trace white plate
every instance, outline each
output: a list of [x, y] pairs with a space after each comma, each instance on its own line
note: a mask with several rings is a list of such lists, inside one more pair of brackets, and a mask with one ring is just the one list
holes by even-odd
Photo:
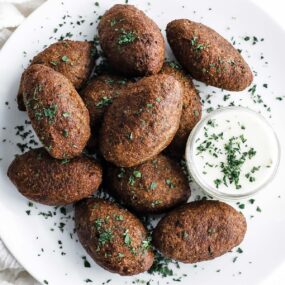
[[[15, 100], [21, 73], [33, 56], [39, 51], [62, 35], [71, 33], [73, 39], [91, 40], [96, 33], [97, 17], [119, 0], [99, 0], [99, 8], [92, 0], [52, 0], [45, 4], [28, 18], [13, 35], [2, 50], [0, 56], [0, 128], [1, 136], [0, 153], [0, 182], [1, 188], [0, 211], [0, 229], [1, 237], [18, 260], [31, 274], [41, 282], [47, 280], [48, 284], [75, 285], [86, 284], [86, 279], [92, 280], [95, 285], [111, 280], [108, 284], [135, 284], [141, 280], [154, 280], [148, 284], [172, 284], [185, 272], [187, 276], [181, 278], [181, 284], [260, 284], [285, 262], [285, 198], [283, 192], [284, 187], [282, 173], [285, 173], [284, 153], [282, 153], [280, 169], [272, 184], [251, 204], [247, 201], [243, 202], [245, 206], [243, 211], [248, 221], [248, 232], [241, 246], [243, 253], [234, 251], [212, 261], [200, 263], [196, 267], [192, 265], [181, 265], [180, 269], [174, 269], [175, 276], [163, 278], [158, 275], [141, 274], [135, 277], [121, 277], [103, 270], [87, 257], [92, 267], [85, 268], [82, 256], [87, 256], [73, 232], [72, 207], [67, 207], [65, 216], [65, 211], [35, 204], [29, 208], [27, 200], [19, 194], [6, 176], [7, 169], [15, 154], [20, 152], [17, 143], [29, 142], [31, 133], [24, 139], [16, 135], [16, 126], [23, 125], [27, 118], [26, 114], [18, 111]], [[211, 103], [205, 103], [204, 109], [211, 107], [216, 108], [218, 104], [228, 106], [232, 101], [261, 112], [269, 121], [277, 133], [282, 147], [285, 142], [285, 100], [280, 101], [275, 98], [285, 96], [284, 87], [285, 46], [284, 33], [269, 17], [250, 2], [243, 0], [238, 1], [216, 0], [191, 1], [185, 0], [165, 1], [130, 0], [131, 3], [146, 11], [159, 25], [163, 31], [170, 20], [185, 17], [208, 24], [230, 40], [235, 41], [236, 47], [242, 49], [242, 53], [256, 74], [254, 82], [257, 86], [255, 96], [248, 91], [232, 94], [229, 100], [224, 100], [224, 96], [229, 93], [197, 83], [202, 99], [206, 100], [208, 94], [212, 94]], [[258, 100], [257, 93], [265, 103], [254, 103], [254, 98]], [[257, 36], [258, 42], [253, 44], [253, 36]], [[248, 42], [243, 38], [250, 36]], [[199, 193], [197, 189], [192, 198]], [[84, 20], [80, 25], [76, 22]], [[25, 211], [31, 211], [29, 216]], [[268, 106], [272, 112], [267, 111]], [[257, 211], [260, 206], [261, 212]]]

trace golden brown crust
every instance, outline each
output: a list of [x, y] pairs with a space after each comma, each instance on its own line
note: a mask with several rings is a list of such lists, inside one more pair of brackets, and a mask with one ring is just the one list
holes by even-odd
[[107, 270], [122, 275], [134, 275], [148, 270], [152, 265], [154, 258], [153, 252], [150, 248], [150, 241], [146, 230], [138, 218], [126, 210], [121, 208], [117, 204], [99, 199], [87, 199], [82, 201], [75, 206], [75, 219], [76, 231], [83, 246], [93, 259], [101, 266]]
[[167, 34], [167, 38], [174, 54], [181, 65], [190, 73], [192, 77], [205, 83], [214, 86], [228, 90], [235, 91], [239, 91], [244, 89], [251, 84], [253, 77], [251, 70], [240, 54], [229, 42], [216, 32], [205, 25], [184, 19], [176, 20], [169, 23], [166, 30]]
[[74, 157], [80, 154], [84, 148], [90, 136], [89, 115], [88, 111], [79, 95], [76, 91], [71, 83], [66, 77], [50, 68], [43, 65], [33, 64], [25, 72], [23, 82], [24, 101], [33, 127], [40, 140], [51, 155], [56, 158], [61, 159]]
[[128, 90], [128, 94], [117, 98], [109, 108], [105, 114], [101, 130], [100, 145], [101, 152], [106, 160], [118, 166], [125, 167], [131, 167], [142, 163], [151, 159], [166, 148], [173, 138], [179, 126], [182, 109], [182, 92], [180, 84], [172, 76], [164, 75], [155, 75], [145, 78], [134, 84]]
[[216, 201], [200, 201], [186, 204], [166, 215], [159, 223], [153, 233], [154, 245], [167, 257], [186, 263], [194, 263], [215, 258], [224, 254], [242, 242], [247, 228], [246, 221], [243, 215], [230, 206], [222, 202]]
[[166, 74], [173, 76], [176, 80], [180, 82], [183, 90], [183, 102], [182, 113], [179, 128], [173, 140], [166, 150], [169, 155], [180, 158], [184, 155], [185, 151], [186, 143], [189, 135], [191, 131], [201, 118], [202, 112], [202, 107], [198, 93], [193, 84], [192, 79], [183, 72], [180, 67], [171, 62], [166, 62], [163, 66], [161, 73]]
[[183, 203], [185, 203], [190, 196], [191, 192], [187, 178], [178, 164], [171, 159], [161, 154], [152, 160], [144, 163], [136, 167], [128, 168], [109, 167], [108, 179], [112, 192], [128, 206], [129, 206], [134, 210], [143, 214], [150, 213], [161, 213], [171, 209]]
[[120, 96], [121, 94], [128, 85], [128, 81], [122, 77], [114, 75], [101, 75], [92, 80], [80, 94], [85, 104], [89, 111], [90, 117], [90, 122], [91, 128], [100, 128], [104, 114], [109, 105], [111, 105], [113, 101], [116, 97]]
[[98, 163], [84, 156], [77, 157], [68, 161], [61, 161], [50, 157], [43, 147], [38, 149], [34, 149], [16, 157], [9, 167], [7, 174], [12, 182], [14, 183], [20, 193], [29, 199], [43, 204], [52, 205], [63, 205], [73, 203], [89, 196], [97, 190], [102, 180], [102, 168]]
[[165, 52], [165, 44], [164, 39], [157, 25], [141, 11], [132, 5], [122, 5], [119, 4], [115, 5], [105, 13], [100, 21], [98, 28], [100, 43], [103, 50], [111, 65], [118, 71], [128, 76], [141, 76], [155, 74], [159, 72], [163, 64]]
[[[62, 74], [69, 79], [76, 89], [80, 89], [84, 84], [88, 78], [93, 68], [95, 63], [94, 54], [94, 45], [90, 42], [78, 41], [65, 40], [54, 43], [47, 48], [34, 57], [30, 65], [37, 64], [42, 64], [49, 67]], [[17, 98], [19, 110], [23, 111], [27, 110], [23, 104], [23, 97], [22, 84], [21, 82]]]
[[69, 79], [76, 89], [80, 89], [84, 83], [85, 83], [89, 76], [95, 63], [94, 56], [93, 57], [94, 45], [90, 42], [81, 41], [63, 40], [55, 43], [51, 45], [43, 51], [36, 56], [34, 58], [31, 64], [42, 64], [48, 66], [52, 68], [56, 71], [62, 74]]
[[79, 93], [84, 102], [89, 112], [90, 118], [91, 135], [86, 147], [89, 151], [94, 152], [98, 151], [99, 143], [99, 131], [103, 120], [103, 116], [107, 109], [118, 96], [125, 93], [126, 88], [132, 83], [130, 81], [122, 77], [112, 74], [104, 74], [97, 77], [90, 81], [88, 85]]

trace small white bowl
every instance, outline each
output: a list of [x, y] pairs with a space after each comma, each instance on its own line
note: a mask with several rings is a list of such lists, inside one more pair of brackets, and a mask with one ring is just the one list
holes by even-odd
[[[189, 172], [195, 182], [209, 195], [213, 197], [217, 198], [221, 200], [226, 200], [230, 201], [244, 199], [252, 196], [257, 193], [270, 183], [274, 177], [277, 171], [279, 165], [280, 155], [280, 146], [279, 141], [273, 129], [272, 128], [263, 116], [250, 109], [243, 107], [227, 107], [223, 108], [220, 108], [212, 112], [208, 115], [203, 118], [194, 128], [190, 134], [186, 146], [185, 154], [186, 160], [186, 164]], [[272, 136], [277, 152], [276, 158], [274, 163], [271, 167], [271, 173], [269, 177], [260, 185], [256, 188], [249, 191], [244, 190], [239, 192], [238, 190], [231, 192], [221, 191], [206, 181], [205, 176], [201, 175], [201, 171], [198, 171], [197, 167], [195, 163], [195, 151], [194, 146], [195, 142], [199, 135], [205, 125], [206, 121], [210, 120], [214, 120], [215, 116], [224, 112], [233, 112], [231, 111], [237, 112], [235, 111], [245, 112], [249, 112], [252, 116], [252, 114], [266, 126], [272, 132]]]

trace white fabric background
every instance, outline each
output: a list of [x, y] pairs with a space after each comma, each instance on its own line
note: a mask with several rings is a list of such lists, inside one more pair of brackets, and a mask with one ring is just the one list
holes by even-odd
[[[18, 25], [20, 25], [25, 18], [26, 17], [46, 0], [0, 0], [0, 49]], [[5, 247], [0, 238], [0, 285], [39, 285], [39, 283], [32, 278], [25, 270], [11, 255]], [[284, 16], [285, 6], [285, 1], [281, 0], [251, 0], [269, 13], [285, 29], [285, 20]], [[284, 269], [280, 268], [276, 270], [275, 275], [270, 277], [270, 280], [264, 280], [261, 285], [274, 284], [285, 284], [284, 277]]]

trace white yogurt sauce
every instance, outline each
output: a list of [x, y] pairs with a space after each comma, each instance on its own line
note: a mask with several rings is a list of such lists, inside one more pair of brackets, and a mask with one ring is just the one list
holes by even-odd
[[187, 143], [186, 154], [187, 162], [191, 164], [190, 171], [193, 171], [197, 181], [200, 185], [220, 193], [244, 194], [253, 192], [260, 188], [268, 182], [274, 174], [279, 160], [279, 146], [275, 134], [267, 122], [258, 114], [248, 109], [240, 107], [232, 107], [219, 110], [202, 120], [194, 131], [191, 144]]

